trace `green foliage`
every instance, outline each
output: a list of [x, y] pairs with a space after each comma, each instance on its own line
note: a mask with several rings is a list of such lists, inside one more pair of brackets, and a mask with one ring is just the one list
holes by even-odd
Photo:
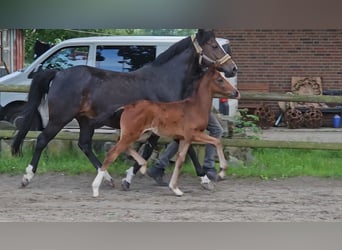
[[25, 51], [25, 64], [29, 64], [33, 61], [34, 49], [34, 44], [37, 39], [45, 43], [48, 43], [52, 45], [60, 42], [67, 39], [79, 37], [96, 36], [124, 35], [174, 35], [186, 36], [197, 31], [193, 29], [84, 29], [80, 30], [64, 29], [24, 29]]
[[259, 120], [259, 117], [255, 115], [249, 114], [248, 115], [248, 110], [244, 109], [239, 109], [235, 117], [235, 122], [234, 133], [247, 135], [246, 136], [247, 138], [256, 139], [258, 139], [258, 135], [260, 132], [260, 127], [257, 125]]

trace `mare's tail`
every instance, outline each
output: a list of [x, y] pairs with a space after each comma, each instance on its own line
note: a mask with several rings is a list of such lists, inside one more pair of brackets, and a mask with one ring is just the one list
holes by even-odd
[[20, 149], [24, 139], [28, 132], [34, 119], [34, 115], [40, 104], [42, 99], [46, 93], [48, 93], [49, 88], [51, 80], [53, 79], [58, 71], [56, 70], [50, 69], [38, 73], [34, 76], [32, 81], [28, 95], [28, 100], [22, 112], [23, 118], [25, 120], [18, 129], [19, 130], [14, 139], [12, 145], [12, 155], [20, 155], [21, 151]]

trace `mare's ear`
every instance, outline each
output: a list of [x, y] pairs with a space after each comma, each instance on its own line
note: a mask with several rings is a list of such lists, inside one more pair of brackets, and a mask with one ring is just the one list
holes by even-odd
[[210, 32], [208, 31], [213, 32], [213, 29], [198, 29], [197, 33], [200, 34], [204, 34], [206, 32]]
[[197, 38], [201, 38], [205, 36], [207, 33], [214, 34], [214, 33], [213, 29], [198, 29], [197, 34]]

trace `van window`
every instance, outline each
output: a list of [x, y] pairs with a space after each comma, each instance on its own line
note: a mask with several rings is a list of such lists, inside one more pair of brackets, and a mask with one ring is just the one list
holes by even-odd
[[69, 47], [63, 48], [55, 53], [46, 60], [43, 62], [42, 67], [43, 70], [52, 68], [57, 69], [65, 69], [73, 66], [80, 65], [86, 65], [87, 63], [88, 58], [89, 48], [88, 46], [82, 46], [78, 47]]
[[133, 46], [97, 46], [96, 51], [96, 67], [103, 69], [121, 72], [128, 72], [133, 71], [154, 60], [156, 56], [156, 46]]

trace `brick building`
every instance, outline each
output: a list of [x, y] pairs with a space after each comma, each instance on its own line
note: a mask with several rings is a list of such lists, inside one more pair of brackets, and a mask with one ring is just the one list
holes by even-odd
[[[216, 30], [217, 36], [228, 38], [231, 43], [234, 59], [238, 66], [238, 84], [245, 83], [260, 85], [261, 84], [267, 84], [269, 92], [275, 92], [284, 93], [290, 91], [291, 87], [291, 77], [297, 76], [308, 77], [321, 77], [323, 90], [342, 90], [342, 30]], [[274, 102], [270, 104], [276, 109], [277, 105]]]
[[24, 45], [22, 30], [16, 29], [0, 29], [0, 76], [23, 68], [24, 60], [24, 48], [23, 43]]

